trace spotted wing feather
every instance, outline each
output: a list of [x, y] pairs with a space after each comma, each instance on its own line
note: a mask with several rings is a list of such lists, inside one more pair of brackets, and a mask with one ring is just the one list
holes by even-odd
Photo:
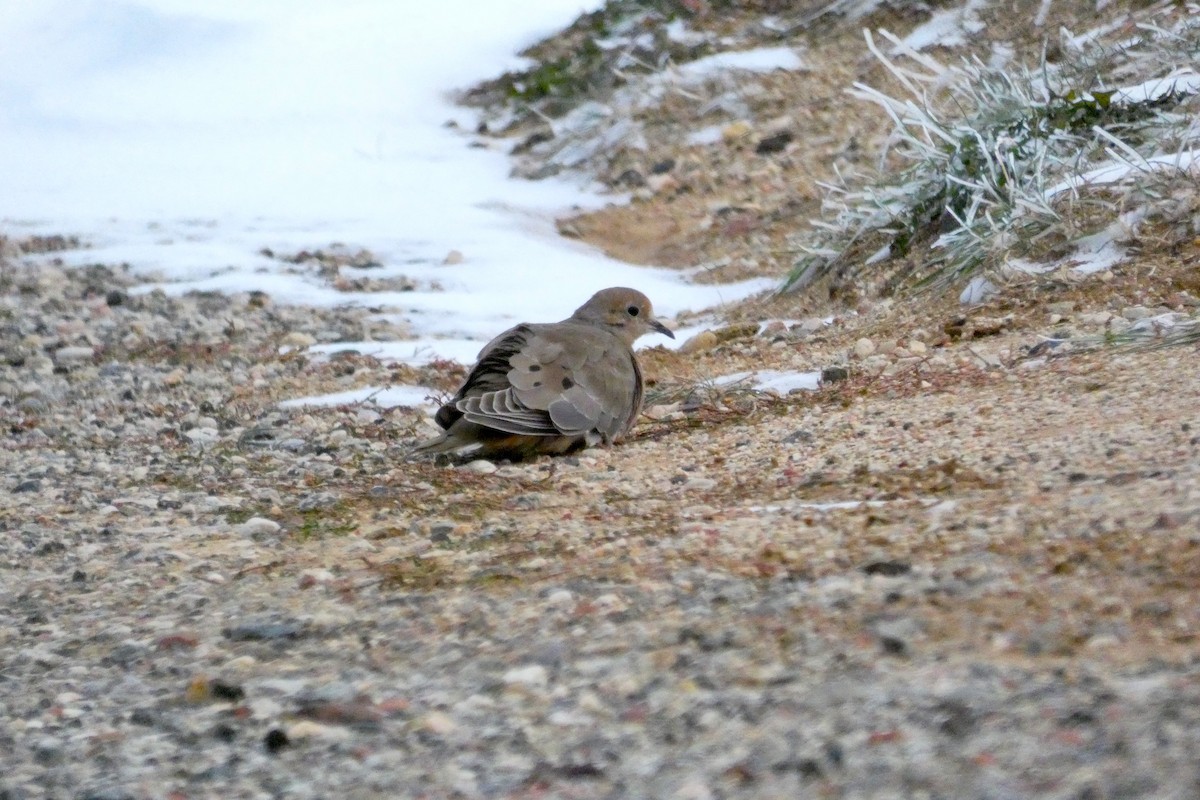
[[615, 440], [631, 426], [641, 406], [641, 374], [627, 346], [609, 332], [591, 325], [561, 323], [554, 325], [520, 325], [500, 335], [481, 350], [479, 361], [454, 399], [437, 412], [437, 421], [447, 430], [459, 419], [498, 431], [521, 435], [583, 437], [590, 443]]

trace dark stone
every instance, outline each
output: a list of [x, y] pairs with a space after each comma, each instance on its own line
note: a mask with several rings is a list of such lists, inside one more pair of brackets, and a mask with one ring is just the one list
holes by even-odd
[[134, 709], [131, 713], [129, 719], [130, 723], [145, 726], [153, 726], [157, 724], [159, 720], [157, 712], [152, 708], [145, 707]]
[[291, 744], [285, 732], [278, 728], [273, 728], [264, 736], [264, 746], [269, 753], [275, 754]]
[[818, 761], [811, 758], [801, 758], [799, 759], [792, 759], [774, 764], [771, 769], [777, 773], [795, 772], [802, 777], [809, 779], [820, 778], [822, 775], [822, 770]]
[[518, 155], [528, 151], [540, 144], [555, 138], [553, 132], [548, 129], [542, 129], [531, 134], [511, 149], [510, 155]]
[[942, 734], [955, 738], [962, 738], [972, 733], [977, 724], [975, 712], [963, 702], [956, 700], [945, 700], [934, 709], [943, 717], [938, 729]]
[[783, 131], [760, 140], [755, 149], [755, 152], [760, 155], [764, 155], [779, 152], [785, 149], [787, 145], [793, 141], [794, 137], [792, 133], [788, 131]]
[[212, 731], [214, 737], [226, 743], [231, 743], [237, 738], [237, 729], [226, 723], [220, 723]]
[[21, 482], [13, 489], [13, 493], [37, 492], [41, 490], [42, 485], [40, 480], [34, 479], [30, 479]]
[[651, 173], [657, 175], [667, 173], [674, 169], [676, 165], [676, 161], [674, 159], [668, 158], [654, 164], [651, 168]]
[[880, 575], [890, 577], [894, 577], [907, 574], [911, 572], [912, 566], [906, 562], [896, 561], [878, 561], [871, 562], [861, 567], [861, 571], [868, 575]]
[[136, 800], [135, 795], [128, 790], [118, 787], [106, 787], [98, 789], [88, 790], [81, 792], [76, 795], [77, 800]]
[[76, 569], [73, 573], [71, 578], [72, 582], [79, 583], [84, 583], [87, 579], [87, 573], [80, 569]]
[[106, 293], [105, 298], [107, 305], [111, 307], [115, 307], [123, 305], [126, 299], [126, 295], [122, 292], [118, 290], [112, 290]]
[[231, 684], [227, 684], [219, 680], [213, 680], [210, 685], [210, 691], [213, 698], [233, 702], [239, 702], [245, 698], [245, 693], [241, 686]]
[[145, 649], [142, 645], [135, 643], [126, 643], [117, 646], [112, 649], [104, 660], [104, 663], [122, 666], [128, 666], [137, 662], [145, 655]]
[[646, 182], [642, 174], [636, 170], [632, 169], [627, 169], [617, 176], [613, 183], [616, 185], [638, 188], [645, 186]]
[[894, 636], [885, 635], [880, 637], [880, 644], [882, 652], [886, 655], [897, 656], [903, 656], [907, 654], [908, 650], [907, 644], [904, 640]]
[[809, 430], [799, 430], [782, 439], [782, 443], [791, 444], [811, 443], [814, 439], [814, 435]]
[[223, 629], [224, 636], [233, 641], [266, 641], [298, 638], [302, 632], [302, 626], [296, 622], [257, 622], [251, 621]]
[[849, 376], [848, 369], [841, 366], [830, 366], [822, 369], [820, 380], [822, 384], [828, 384], [846, 380]]

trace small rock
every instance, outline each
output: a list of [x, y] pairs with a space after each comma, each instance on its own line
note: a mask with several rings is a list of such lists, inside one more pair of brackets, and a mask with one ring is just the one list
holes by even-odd
[[276, 534], [283, 528], [280, 524], [272, 520], [261, 517], [252, 517], [234, 528], [241, 535], [254, 538]]
[[651, 175], [646, 180], [646, 186], [654, 193], [659, 193], [675, 191], [679, 188], [679, 181], [670, 174], [662, 174], [660, 175]]
[[458, 527], [454, 522], [448, 521], [439, 521], [430, 524], [430, 529], [429, 538], [432, 543], [446, 543], [450, 541], [452, 535], [457, 531]]
[[35, 760], [40, 764], [44, 766], [48, 766], [56, 764], [63, 760], [64, 754], [60, 743], [56, 740], [49, 737], [38, 739], [33, 745], [33, 752]]
[[652, 420], [661, 420], [666, 419], [680, 410], [683, 404], [677, 402], [676, 403], [655, 405], [648, 408], [643, 412], [646, 417]]
[[301, 349], [316, 345], [317, 339], [313, 336], [304, 332], [294, 331], [282, 337], [280, 344], [284, 346], [296, 349]]
[[507, 685], [511, 685], [535, 688], [547, 686], [549, 679], [549, 675], [546, 667], [536, 664], [509, 669], [502, 677], [502, 682]]
[[456, 727], [455, 723], [449, 715], [440, 711], [432, 711], [420, 720], [420, 727], [429, 732], [440, 736], [444, 736], [454, 731]]
[[910, 339], [907, 348], [912, 355], [917, 356], [922, 356], [926, 354], [928, 350], [927, 345], [922, 341], [915, 339]]
[[848, 379], [849, 373], [847, 367], [837, 366], [830, 366], [822, 369], [820, 380], [821, 384], [829, 384], [834, 383]]
[[825, 327], [825, 321], [821, 318], [815, 317], [811, 317], [803, 320], [792, 327], [791, 331], [796, 331], [803, 335], [809, 335]]
[[290, 740], [285, 732], [278, 728], [272, 728], [264, 737], [264, 746], [269, 753], [274, 754], [291, 744]]
[[77, 346], [69, 346], [57, 349], [53, 355], [54, 362], [61, 366], [78, 365], [94, 361], [95, 352], [91, 347]]
[[575, 601], [574, 594], [569, 590], [560, 588], [549, 593], [546, 597], [547, 604], [552, 606], [568, 608], [573, 606]]
[[40, 491], [42, 487], [41, 481], [37, 479], [29, 479], [19, 483], [12, 491], [15, 493], [30, 493]]
[[447, 254], [441, 264], [448, 266], [457, 265], [463, 263], [465, 259], [464, 254], [460, 251], [456, 249], [452, 249]]
[[1133, 321], [1145, 319], [1156, 315], [1154, 310], [1144, 306], [1132, 306], [1122, 309], [1121, 315], [1125, 320]]
[[638, 188], [646, 185], [645, 177], [641, 173], [634, 169], [627, 169], [615, 178], [614, 184], [634, 188]]
[[784, 322], [780, 320], [772, 320], [763, 325], [758, 334], [761, 338], [773, 339], [785, 336], [788, 332], [788, 328]]
[[753, 128], [750, 123], [744, 120], [738, 120], [726, 126], [722, 129], [721, 134], [723, 141], [728, 144], [734, 144], [748, 137], [752, 134]]
[[223, 629], [224, 636], [232, 641], [267, 641], [298, 638], [302, 634], [303, 629], [300, 623], [295, 621], [255, 621], [251, 620]]
[[693, 336], [684, 343], [678, 351], [682, 354], [695, 354], [709, 351], [716, 347], [719, 343], [719, 339], [715, 333], [709, 329]]
[[875, 353], [876, 349], [875, 343], [870, 338], [859, 338], [855, 343], [853, 349], [855, 354], [858, 358], [863, 359]]
[[219, 431], [211, 428], [193, 428], [185, 432], [184, 437], [197, 444], [211, 444], [217, 441], [220, 437]]
[[476, 459], [465, 464], [462, 468], [479, 474], [494, 474], [497, 470], [497, 466], [490, 461], [483, 459]]
[[869, 562], [860, 567], [861, 571], [868, 575], [878, 575], [890, 577], [895, 577], [911, 573], [912, 565], [906, 562], [890, 560], [882, 560]]
[[309, 720], [301, 720], [290, 725], [286, 728], [285, 735], [289, 741], [317, 740], [331, 742], [349, 741], [352, 735], [350, 731], [340, 726], [326, 725]]
[[763, 155], [781, 152], [793, 141], [794, 137], [791, 132], [785, 130], [760, 140], [755, 149], [756, 154]]
[[1061, 301], [1047, 304], [1046, 309], [1050, 314], [1056, 314], [1062, 316], [1068, 316], [1075, 311], [1076, 305], [1075, 301]]
[[94, 789], [81, 792], [75, 795], [79, 800], [136, 800], [136, 795], [130, 790], [120, 787], [101, 787], [103, 788]]
[[971, 279], [960, 295], [959, 302], [964, 305], [975, 305], [983, 302], [997, 294], [999, 290], [992, 282], [981, 276], [977, 276]]
[[1079, 322], [1086, 325], [1091, 325], [1103, 327], [1113, 318], [1113, 314], [1107, 311], [1101, 311], [1097, 312], [1087, 313], [1079, 315]]

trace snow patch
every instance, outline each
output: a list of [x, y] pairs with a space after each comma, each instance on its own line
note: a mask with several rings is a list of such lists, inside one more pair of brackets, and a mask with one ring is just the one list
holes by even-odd
[[407, 407], [428, 408], [435, 408], [436, 404], [428, 398], [438, 394], [433, 389], [417, 386], [402, 385], [385, 387], [369, 387], [328, 394], [286, 400], [279, 404], [281, 408], [328, 407], [365, 403], [369, 403], [381, 408]]
[[786, 395], [795, 390], [816, 390], [820, 386], [820, 372], [791, 372], [771, 370], [755, 370], [757, 371], [740, 372], [713, 379], [712, 383], [717, 386], [728, 386], [741, 383], [748, 383], [754, 390], [782, 395]]

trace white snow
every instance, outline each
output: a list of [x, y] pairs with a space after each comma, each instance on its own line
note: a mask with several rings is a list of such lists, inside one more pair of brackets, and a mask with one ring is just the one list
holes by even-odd
[[330, 394], [291, 399], [279, 404], [285, 408], [337, 406], [368, 403], [380, 408], [391, 408], [401, 406], [435, 409], [437, 405], [429, 399], [438, 395], [436, 391], [427, 387], [401, 385], [384, 387], [367, 387]]
[[979, 11], [988, 6], [987, 0], [968, 0], [961, 7], [941, 9], [934, 12], [929, 20], [913, 29], [903, 40], [903, 45], [916, 51], [935, 45], [946, 47], [957, 47], [967, 44], [968, 36], [982, 32], [986, 26], [979, 16]]
[[715, 386], [727, 386], [740, 383], [748, 383], [754, 390], [782, 395], [786, 395], [795, 390], [815, 390], [819, 388], [820, 372], [792, 372], [772, 370], [759, 370], [755, 371], [740, 372], [712, 379]]
[[[55, 255], [69, 265], [124, 262], [166, 292], [264, 290], [279, 304], [369, 306], [410, 326], [413, 341], [339, 343], [338, 348], [390, 353], [410, 362], [440, 357], [470, 360], [490, 337], [520, 320], [551, 321], [565, 317], [600, 287], [630, 284], [651, 297], [661, 318], [737, 300], [775, 284], [767, 279], [722, 286], [696, 286], [677, 271], [628, 266], [556, 234], [554, 217], [614, 200], [565, 181], [524, 182], [509, 178], [508, 143], [473, 147], [474, 113], [450, 104], [448, 92], [521, 65], [514, 52], [600, 5], [600, 0], [525, 0], [518, 13], [494, 0], [455, 0], [440, 4], [363, 0], [333, 3], [316, 0], [51, 0], [0, 2], [0, 235], [77, 234], [91, 247]], [[335, 244], [371, 250], [383, 267], [342, 273], [375, 278], [404, 276], [417, 286], [412, 292], [340, 292], [310, 270], [260, 254], [265, 247], [282, 256]], [[733, 57], [745, 70], [799, 62], [793, 52]], [[461, 264], [442, 264], [451, 249], [465, 254]]]
[[1163, 154], [1151, 157], [1139, 164], [1127, 162], [1109, 162], [1082, 174], [1073, 176], [1045, 190], [1045, 199], [1050, 199], [1061, 193], [1091, 186], [1097, 186], [1116, 183], [1134, 175], [1142, 174], [1155, 170], [1172, 170], [1185, 171], [1192, 170], [1198, 161], [1196, 151], [1189, 150], [1179, 152]]
[[1163, 77], [1150, 80], [1133, 86], [1119, 88], [1112, 93], [1111, 102], [1119, 104], [1143, 103], [1162, 98], [1170, 94], [1192, 94], [1200, 92], [1200, 75], [1190, 68], [1183, 68]]
[[689, 79], [699, 80], [712, 78], [724, 72], [737, 71], [766, 73], [781, 70], [795, 71], [803, 69], [805, 65], [797, 52], [793, 48], [780, 46], [719, 53], [679, 65], [676, 69], [677, 73]]
[[693, 146], [706, 146], [718, 143], [722, 141], [722, 126], [716, 125], [710, 125], [690, 133], [686, 138], [687, 144]]

